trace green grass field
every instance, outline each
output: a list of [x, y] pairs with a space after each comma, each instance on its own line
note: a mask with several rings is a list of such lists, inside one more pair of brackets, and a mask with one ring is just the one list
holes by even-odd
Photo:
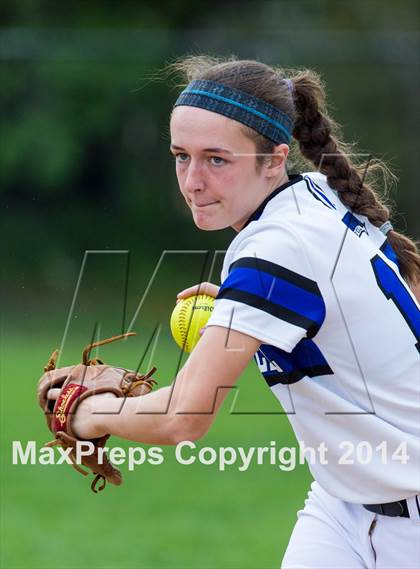
[[[173, 447], [164, 447], [164, 464], [156, 466], [144, 464], [129, 472], [126, 465], [121, 466], [125, 483], [120, 487], [108, 486], [102, 494], [94, 495], [89, 488], [91, 482], [66, 465], [12, 465], [12, 440], [36, 440], [40, 446], [51, 438], [36, 402], [35, 387], [52, 347], [56, 347], [58, 327], [35, 332], [36, 324], [29, 322], [17, 332], [3, 334], [1, 400], [2, 409], [1, 544], [1, 567], [37, 569], [116, 568], [278, 568], [296, 517], [296, 512], [303, 504], [311, 479], [305, 465], [287, 473], [270, 464], [251, 466], [247, 472], [239, 472], [236, 466], [228, 467], [225, 472], [219, 472], [216, 465], [183, 466], [175, 460]], [[274, 439], [278, 446], [294, 446], [295, 440], [285, 415], [239, 414], [245, 411], [280, 412], [280, 408], [264, 383], [253, 363], [239, 382], [234, 414], [230, 413], [234, 395], [229, 395], [211, 431], [198, 445], [218, 447], [223, 446], [267, 446]], [[165, 329], [154, 357], [158, 368], [157, 378], [161, 385], [170, 384], [177, 352]], [[132, 342], [107, 347], [101, 354], [109, 362], [123, 362], [129, 367], [135, 366], [134, 355], [138, 346]], [[88, 342], [84, 336], [73, 335], [69, 339], [62, 365], [80, 360], [80, 347]], [[113, 438], [110, 444], [123, 447], [140, 445]]]

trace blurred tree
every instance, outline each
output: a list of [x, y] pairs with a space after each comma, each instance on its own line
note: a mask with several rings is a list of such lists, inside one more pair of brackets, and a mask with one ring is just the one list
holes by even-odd
[[188, 52], [258, 58], [273, 64], [315, 67], [326, 79], [334, 116], [343, 124], [346, 138], [360, 142], [361, 149], [389, 159], [401, 179], [397, 199], [401, 214], [396, 221], [404, 230], [404, 213], [410, 234], [419, 231], [416, 207], [418, 137], [411, 124], [419, 110], [418, 89], [417, 30], [418, 4], [410, 0], [399, 3], [307, 1], [225, 2], [223, 6], [208, 2], [118, 3], [94, 1], [65, 3], [31, 0], [19, 2], [3, 0], [0, 9], [0, 71], [1, 75], [0, 106], [2, 149], [0, 156], [0, 188], [3, 229], [8, 245], [3, 264], [6, 280], [14, 285], [18, 267], [25, 267], [27, 279], [37, 281], [45, 272], [45, 258], [52, 266], [64, 268], [67, 275], [76, 270], [85, 248], [136, 248], [153, 263], [164, 248], [224, 248], [232, 237], [230, 231], [208, 235], [195, 229], [177, 195], [176, 181], [169, 152], [168, 118], [177, 91], [158, 75], [167, 61]]

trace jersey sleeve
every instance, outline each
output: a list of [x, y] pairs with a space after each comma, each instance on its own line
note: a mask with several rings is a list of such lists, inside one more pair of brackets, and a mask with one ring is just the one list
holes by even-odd
[[256, 232], [233, 243], [234, 249], [227, 252], [222, 277], [222, 283], [208, 326], [216, 325], [239, 331], [256, 338], [262, 342], [290, 352], [301, 339], [315, 337], [325, 319], [325, 304], [313, 273], [309, 256], [303, 244], [291, 229], [275, 224], [263, 224]]

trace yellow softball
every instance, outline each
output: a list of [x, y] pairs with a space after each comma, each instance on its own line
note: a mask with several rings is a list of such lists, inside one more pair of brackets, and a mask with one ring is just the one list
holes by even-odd
[[212, 313], [214, 306], [214, 297], [204, 294], [200, 294], [180, 300], [176, 305], [172, 313], [170, 321], [170, 326], [173, 338], [180, 348], [187, 352], [191, 352], [200, 338], [200, 330], [205, 327]]

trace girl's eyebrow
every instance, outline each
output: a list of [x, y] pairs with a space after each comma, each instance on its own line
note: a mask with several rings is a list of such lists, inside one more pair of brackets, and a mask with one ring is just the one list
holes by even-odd
[[[207, 148], [203, 149], [203, 152], [224, 153], [233, 154], [230, 150], [218, 147], [213, 147], [215, 148]], [[176, 145], [171, 144], [170, 147], [170, 149], [177, 150], [183, 150], [185, 149], [181, 147]]]

